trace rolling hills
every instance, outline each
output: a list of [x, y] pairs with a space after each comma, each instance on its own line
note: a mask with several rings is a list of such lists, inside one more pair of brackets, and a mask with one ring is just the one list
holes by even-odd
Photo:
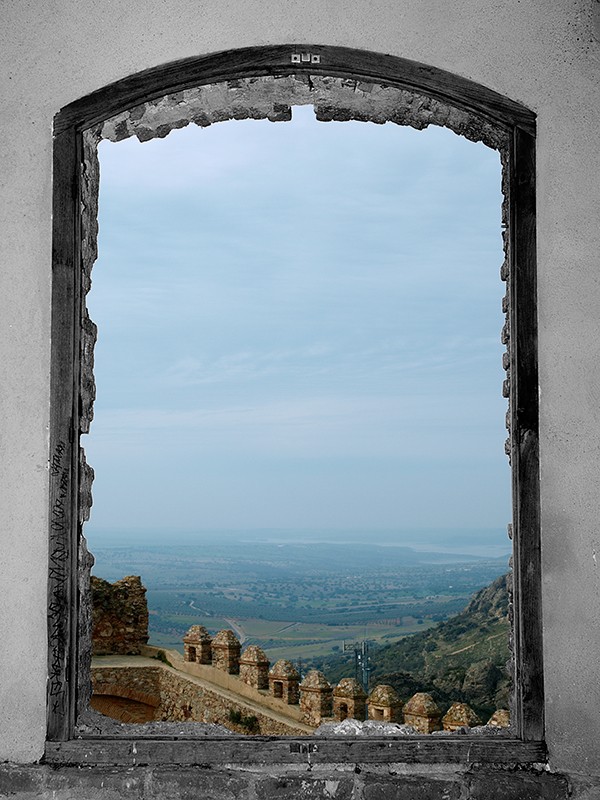
[[[476, 592], [464, 610], [452, 617], [424, 631], [408, 636], [388, 645], [371, 647], [370, 687], [383, 682], [392, 685], [405, 702], [416, 691], [428, 691], [444, 710], [454, 701], [467, 702], [476, 710], [484, 721], [498, 708], [507, 708], [510, 682], [505, 665], [509, 658], [508, 584], [509, 576], [503, 575], [484, 588]], [[312, 665], [323, 670], [331, 683], [354, 673], [353, 653], [319, 660]]]

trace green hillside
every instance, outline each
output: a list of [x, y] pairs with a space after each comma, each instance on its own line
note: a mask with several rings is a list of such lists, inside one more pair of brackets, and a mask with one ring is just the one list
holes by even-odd
[[[508, 707], [509, 681], [505, 667], [509, 657], [508, 640], [509, 635], [507, 577], [505, 574], [474, 594], [466, 609], [451, 618], [425, 631], [408, 636], [395, 643], [371, 649], [371, 686], [381, 683], [392, 684], [404, 701], [417, 691], [429, 691], [444, 710], [454, 701], [468, 702], [485, 722], [495, 709]], [[332, 683], [354, 673], [353, 655], [348, 655], [322, 660], [318, 665]]]

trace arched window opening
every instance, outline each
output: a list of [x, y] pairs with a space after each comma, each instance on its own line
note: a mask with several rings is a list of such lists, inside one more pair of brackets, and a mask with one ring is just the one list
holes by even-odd
[[[57, 125], [55, 202], [69, 202], [65, 187], [78, 156], [82, 156], [80, 241], [68, 233], [74, 216], [55, 214], [55, 331], [53, 357], [53, 416], [51, 478], [51, 552], [50, 603], [51, 664], [49, 739], [68, 737], [74, 723], [76, 694], [81, 708], [86, 702], [87, 636], [89, 609], [86, 599], [86, 570], [90, 569], [80, 525], [89, 517], [91, 472], [83, 457], [77, 471], [68, 426], [76, 425], [77, 435], [89, 431], [94, 393], [92, 372], [94, 327], [84, 309], [74, 338], [65, 337], [61, 324], [61, 309], [67, 309], [69, 293], [60, 289], [70, 281], [69, 258], [60, 259], [60, 253], [81, 246], [82, 294], [73, 296], [77, 320], [78, 305], [89, 289], [90, 272], [95, 258], [95, 226], [98, 179], [95, 151], [99, 138], [122, 139], [134, 134], [143, 142], [193, 122], [201, 127], [227, 118], [287, 119], [294, 103], [314, 104], [319, 120], [391, 121], [420, 128], [436, 123], [499, 150], [503, 166], [505, 258], [501, 276], [510, 283], [503, 310], [508, 314], [502, 341], [509, 347], [503, 362], [508, 373], [504, 393], [510, 400], [508, 454], [512, 457], [513, 509], [516, 566], [515, 579], [515, 729], [524, 741], [539, 741], [540, 705], [539, 616], [524, 617], [520, 610], [523, 596], [536, 599], [538, 590], [539, 532], [537, 486], [537, 423], [534, 308], [535, 268], [531, 221], [533, 217], [533, 160], [532, 117], [514, 104], [458, 80], [451, 105], [446, 104], [444, 91], [433, 87], [440, 78], [434, 70], [427, 74], [408, 62], [403, 65], [412, 78], [406, 83], [377, 83], [327, 76], [321, 60], [324, 53], [343, 61], [350, 54], [325, 47], [311, 66], [317, 73], [281, 77], [237, 78], [226, 83], [204, 81], [199, 89], [189, 89], [195, 82], [188, 78], [179, 91], [136, 105], [122, 102], [131, 88], [119, 88], [110, 98], [95, 97], [91, 105], [65, 112]], [[55, 620], [53, 608], [65, 598], [78, 599], [65, 560], [75, 555], [73, 535], [79, 539], [81, 601], [79, 605], [79, 684], [64, 679], [70, 640], [63, 630], [75, 631], [72, 614]], [[306, 691], [312, 692], [311, 709], [326, 715], [331, 702], [331, 686], [314, 672], [307, 675]], [[253, 653], [252, 663], [237, 655], [228, 672], [259, 675], [260, 653]], [[235, 712], [237, 724], [259, 731], [263, 721]], [[63, 357], [70, 344], [81, 339], [81, 364]], [[269, 56], [276, 64], [286, 55], [277, 47]], [[384, 74], [393, 65], [383, 56], [378, 68]], [[71, 386], [77, 412], [68, 415]], [[423, 97], [414, 89], [423, 81], [427, 88]], [[79, 499], [75, 506], [69, 499], [76, 488]], [[71, 518], [71, 509], [77, 508], [77, 518]], [[347, 75], [356, 70], [346, 65]]]

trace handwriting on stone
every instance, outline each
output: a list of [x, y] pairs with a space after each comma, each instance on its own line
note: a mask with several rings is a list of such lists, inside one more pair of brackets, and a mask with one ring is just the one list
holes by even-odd
[[52, 587], [49, 605], [49, 635], [53, 645], [49, 669], [49, 683], [48, 690], [51, 697], [61, 694], [63, 690], [63, 656], [67, 642], [66, 629], [66, 601], [64, 590], [67, 579], [67, 550], [64, 542], [55, 542], [50, 554], [50, 578]]
[[[52, 711], [58, 713], [62, 703], [62, 696], [65, 689], [65, 651], [68, 643], [67, 639], [68, 601], [66, 590], [68, 586], [68, 561], [69, 547], [68, 538], [69, 532], [67, 527], [70, 477], [68, 446], [61, 440], [53, 451], [50, 462], [50, 472], [52, 479], [52, 490], [53, 498], [50, 524], [52, 536], [49, 560], [49, 575], [51, 588], [49, 606], [49, 634], [52, 644], [49, 668], [49, 676], [48, 693], [52, 700]], [[65, 456], [68, 460], [65, 466]]]
[[52, 455], [50, 466], [50, 471], [52, 476], [55, 477], [59, 475], [62, 465], [62, 459], [64, 454], [66, 450], [66, 444], [61, 441], [56, 446], [53, 454]]

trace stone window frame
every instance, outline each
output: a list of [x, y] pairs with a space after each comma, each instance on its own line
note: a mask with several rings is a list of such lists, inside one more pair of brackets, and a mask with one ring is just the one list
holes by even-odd
[[[50, 454], [47, 740], [45, 758], [52, 763], [239, 763], [366, 762], [537, 763], [545, 761], [541, 591], [535, 208], [535, 115], [529, 109], [482, 86], [442, 70], [394, 56], [334, 46], [288, 44], [227, 51], [174, 62], [127, 77], [64, 107], [54, 119]], [[98, 177], [96, 145], [99, 138], [154, 138], [191, 122], [202, 125], [233, 118], [287, 119], [295, 102], [312, 102], [319, 120], [390, 121], [419, 128], [435, 123], [499, 149], [503, 166], [505, 260], [501, 274], [506, 283], [504, 340], [507, 377], [502, 390], [509, 403], [507, 452], [512, 466], [513, 502], [513, 575], [511, 644], [513, 677], [512, 727], [509, 736], [418, 736], [378, 739], [241, 737], [165, 740], [165, 736], [74, 738], [76, 717], [89, 700], [90, 616], [88, 583], [91, 562], [82, 532], [91, 504], [92, 473], [78, 441], [89, 428], [95, 391], [92, 368], [95, 327], [84, 306], [96, 253]], [[221, 86], [224, 99], [207, 109], [206, 95]]]

